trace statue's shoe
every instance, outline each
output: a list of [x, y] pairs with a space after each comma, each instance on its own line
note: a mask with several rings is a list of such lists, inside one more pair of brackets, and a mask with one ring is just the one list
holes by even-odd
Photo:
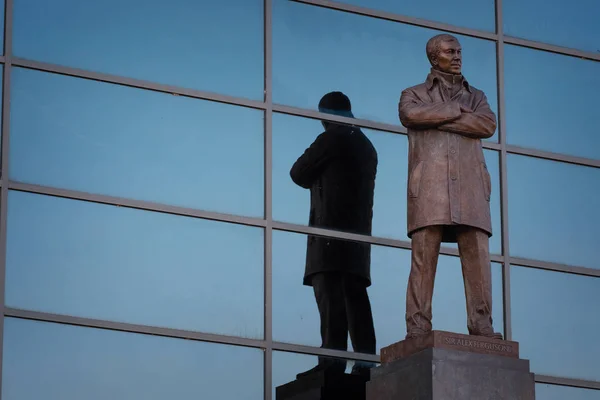
[[431, 330], [426, 330], [419, 328], [413, 328], [411, 329], [410, 329], [406, 336], [406, 339], [414, 339], [420, 337], [425, 336], [431, 332]]
[[489, 329], [485, 329], [478, 331], [474, 331], [470, 332], [470, 335], [476, 336], [480, 336], [499, 340], [503, 340], [503, 336], [502, 334], [498, 332], [493, 332], [495, 331], [491, 328], [487, 328]]

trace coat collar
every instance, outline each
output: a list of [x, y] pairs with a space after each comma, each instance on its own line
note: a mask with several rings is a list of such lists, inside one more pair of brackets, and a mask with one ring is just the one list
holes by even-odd
[[436, 81], [444, 80], [447, 82], [451, 82], [457, 79], [462, 80], [462, 84], [469, 93], [472, 93], [471, 88], [468, 82], [463, 75], [458, 75], [448, 74], [432, 68], [428, 75], [425, 83], [428, 90], [431, 90], [433, 86]]

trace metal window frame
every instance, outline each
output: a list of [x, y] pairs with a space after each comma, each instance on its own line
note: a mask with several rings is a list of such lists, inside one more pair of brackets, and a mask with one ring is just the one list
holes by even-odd
[[272, 209], [272, 93], [272, 0], [264, 0], [263, 4], [264, 10], [264, 73], [264, 93], [265, 107], [264, 130], [264, 155], [265, 159], [264, 166], [265, 181], [264, 186], [264, 215], [266, 222], [264, 233], [264, 284], [263, 288], [265, 297], [264, 332], [265, 345], [264, 352], [264, 375], [263, 379], [264, 393], [264, 399], [271, 400], [272, 396], [273, 347], [272, 328], [272, 249], [273, 230]]
[[[274, 230], [330, 237], [410, 250], [410, 241], [353, 234], [275, 221], [272, 216], [272, 125], [273, 112], [308, 118], [354, 124], [365, 128], [406, 135], [405, 127], [368, 120], [334, 116], [316, 111], [272, 103], [272, 0], [264, 0], [264, 101], [259, 101], [96, 72], [14, 57], [12, 51], [13, 0], [5, 0], [5, 18], [4, 55], [0, 57], [0, 63], [4, 65], [2, 102], [2, 151], [0, 189], [0, 303], [4, 317], [0, 321], [0, 394], [2, 386], [2, 357], [4, 318], [16, 318], [109, 330], [161, 336], [256, 348], [264, 351], [264, 399], [272, 400], [272, 355], [274, 351], [327, 356], [378, 362], [380, 358], [371, 355], [323, 349], [315, 347], [274, 341], [272, 334], [272, 251]], [[93, 319], [11, 308], [4, 305], [8, 200], [10, 190], [118, 206], [244, 225], [264, 229], [264, 336], [261, 340]], [[103, 82], [257, 109], [264, 111], [264, 219], [218, 213], [151, 202], [63, 189], [13, 181], [9, 179], [9, 164], [11, 71], [14, 66]], [[484, 142], [482, 147], [499, 152], [500, 175], [502, 255], [491, 255], [492, 261], [502, 264], [503, 280], [504, 327], [507, 338], [512, 338], [510, 291], [510, 266], [515, 265], [600, 278], [600, 270], [578, 266], [512, 257], [509, 252], [507, 158], [511, 153], [584, 166], [600, 168], [600, 159], [591, 159], [516, 146], [507, 144], [504, 81], [504, 55], [505, 43], [600, 62], [599, 54], [503, 35], [502, 0], [496, 0], [495, 10], [496, 32], [487, 32], [326, 0], [289, 0], [309, 6], [319, 7], [416, 26], [436, 29], [496, 42], [499, 139], [498, 143]], [[541, 375], [536, 375], [536, 382], [600, 390], [600, 382]], [[441, 254], [457, 256], [458, 250], [442, 247]]]
[[[2, 87], [2, 112], [1, 165], [2, 185], [0, 188], [0, 304], [4, 313], [5, 303], [5, 277], [6, 255], [7, 220], [8, 208], [7, 204], [8, 198], [9, 152], [10, 101], [10, 84], [12, 44], [12, 20], [13, 0], [5, 0], [4, 43], [4, 60]], [[0, 320], [0, 398], [2, 397], [3, 357], [4, 327], [5, 313]]]

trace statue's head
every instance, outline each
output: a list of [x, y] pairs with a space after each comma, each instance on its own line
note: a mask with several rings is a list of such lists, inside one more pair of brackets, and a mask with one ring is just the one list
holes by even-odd
[[428, 58], [433, 68], [442, 72], [459, 75], [462, 70], [462, 48], [457, 38], [448, 34], [441, 34], [431, 38], [426, 45], [426, 50]]
[[[318, 107], [319, 111], [325, 113], [352, 118], [354, 117], [351, 110], [351, 103], [348, 97], [344, 93], [337, 91], [333, 91], [323, 96], [320, 101]], [[330, 124], [326, 121], [321, 121], [326, 130]]]

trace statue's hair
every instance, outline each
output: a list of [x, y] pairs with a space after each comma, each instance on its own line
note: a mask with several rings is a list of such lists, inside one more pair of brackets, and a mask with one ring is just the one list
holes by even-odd
[[457, 38], [449, 34], [441, 34], [433, 37], [427, 42], [426, 49], [427, 56], [431, 64], [437, 56], [440, 50], [441, 42], [447, 42], [454, 41], [458, 42]]

